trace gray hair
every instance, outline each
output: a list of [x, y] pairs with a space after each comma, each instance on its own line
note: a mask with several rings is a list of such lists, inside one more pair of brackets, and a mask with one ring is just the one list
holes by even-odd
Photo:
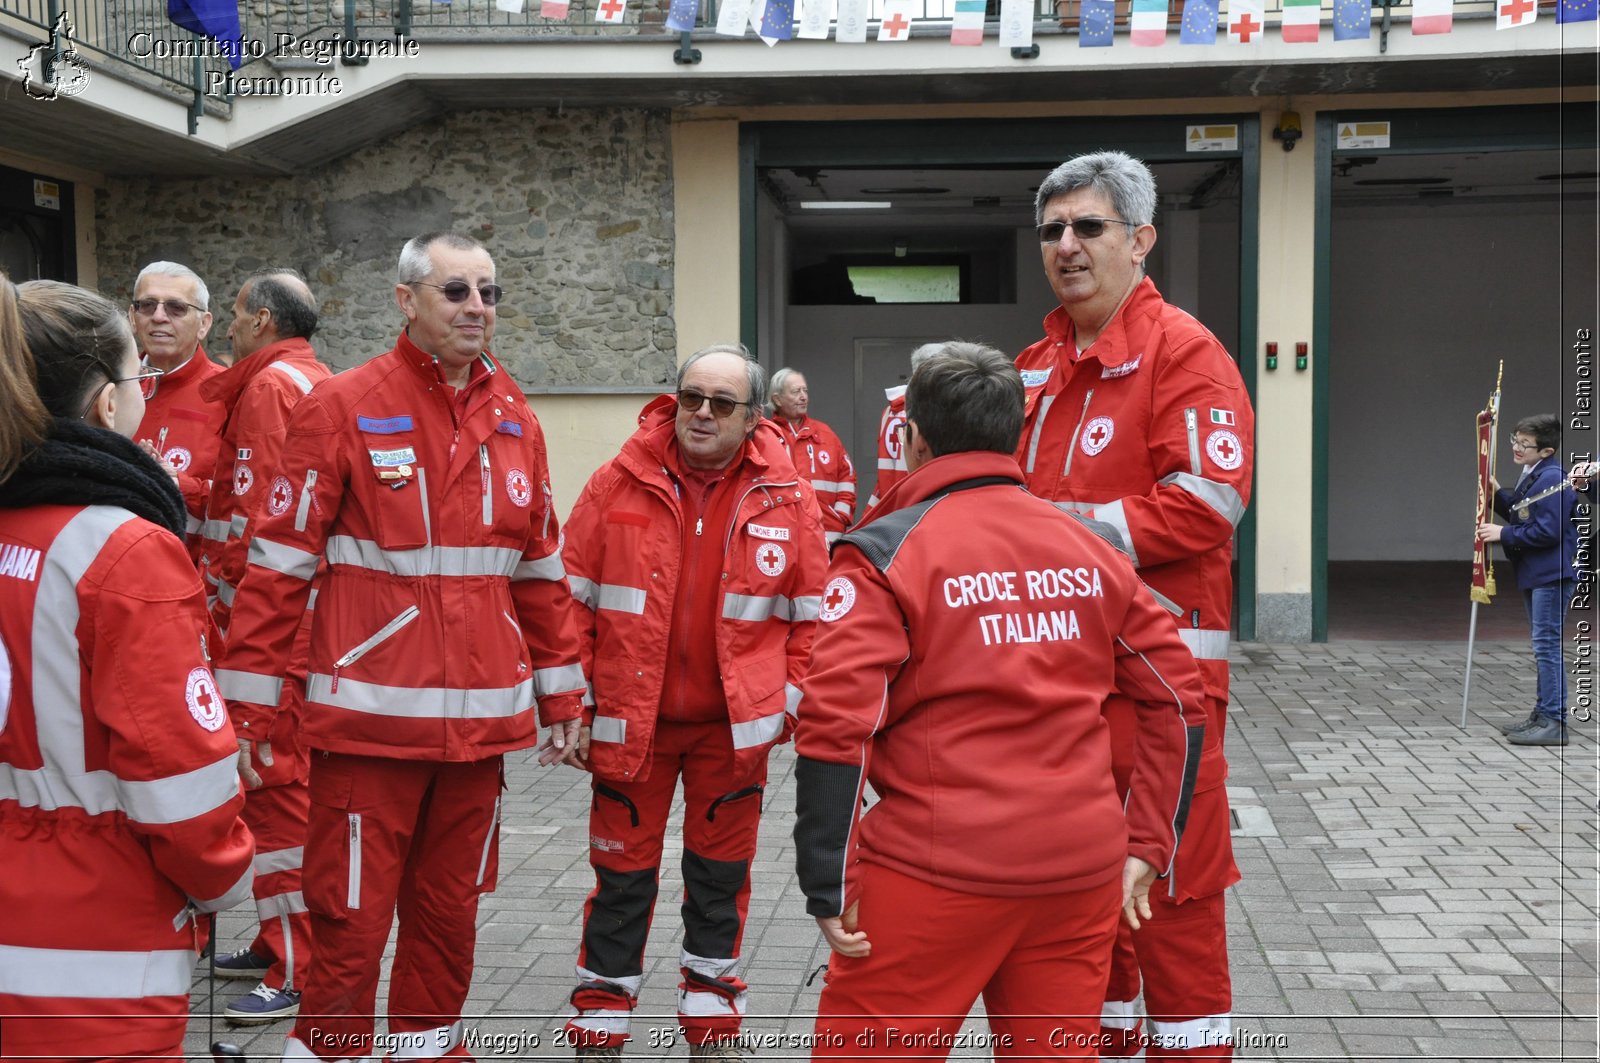
[[749, 391], [748, 401], [752, 415], [758, 415], [768, 402], [768, 385], [766, 372], [742, 343], [716, 344], [698, 350], [683, 362], [677, 372], [676, 387], [681, 390], [686, 373], [701, 358], [714, 354], [734, 354], [744, 359]]
[[196, 288], [196, 303], [202, 311], [209, 312], [209, 290], [200, 276], [187, 266], [172, 261], [156, 261], [145, 266], [138, 275], [135, 282], [134, 290], [137, 294], [139, 284], [148, 276], [153, 275], [168, 276], [191, 280]]
[[447, 231], [434, 231], [414, 237], [405, 244], [399, 255], [397, 271], [397, 283], [404, 285], [411, 285], [425, 280], [433, 273], [433, 265], [429, 249], [436, 244], [459, 251], [488, 251], [481, 243], [467, 236]]
[[804, 376], [796, 370], [789, 367], [783, 367], [773, 373], [770, 382], [770, 391], [774, 396], [784, 388], [790, 377], [798, 375]]
[[910, 354], [910, 366], [913, 371], [930, 358], [944, 350], [947, 345], [946, 341], [922, 344]]
[[1020, 375], [1010, 358], [993, 348], [963, 341], [945, 342], [912, 373], [906, 395], [906, 414], [935, 457], [965, 451], [991, 451], [1011, 455], [1018, 445], [1024, 418], [1024, 389]]
[[308, 299], [296, 287], [284, 283], [282, 278], [292, 278], [309, 287], [304, 277], [299, 272], [287, 267], [259, 269], [248, 276], [245, 282], [248, 286], [245, 307], [252, 315], [265, 307], [270, 313], [279, 337], [310, 339], [317, 328], [319, 316], [314, 294]]
[[1147, 225], [1153, 222], [1156, 205], [1156, 188], [1153, 174], [1142, 161], [1120, 151], [1102, 151], [1077, 156], [1056, 167], [1039, 186], [1036, 198], [1036, 223], [1042, 223], [1044, 211], [1050, 200], [1083, 188], [1090, 188], [1107, 196], [1113, 209], [1120, 218], [1136, 225]]

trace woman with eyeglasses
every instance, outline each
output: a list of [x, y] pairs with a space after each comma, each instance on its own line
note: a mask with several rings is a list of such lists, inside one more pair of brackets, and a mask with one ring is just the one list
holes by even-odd
[[17, 286], [0, 276], [0, 459], [0, 868], [0, 1002], [7, 1056], [151, 1059], [181, 1055], [197, 941], [194, 911], [216, 911], [249, 899], [253, 842], [239, 815], [243, 802], [236, 769], [237, 746], [206, 655], [207, 622], [201, 585], [183, 546], [184, 505], [173, 479], [130, 438], [143, 414], [138, 358], [127, 321], [112, 303], [85, 289], [43, 280]]

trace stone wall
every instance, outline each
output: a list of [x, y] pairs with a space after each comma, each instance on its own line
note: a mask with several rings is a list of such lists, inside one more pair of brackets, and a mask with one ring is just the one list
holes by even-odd
[[316, 347], [336, 369], [352, 366], [390, 347], [403, 321], [392, 296], [397, 255], [406, 238], [432, 229], [452, 228], [482, 241], [495, 258], [498, 282], [505, 289], [493, 350], [526, 389], [668, 384], [675, 373], [676, 340], [673, 319], [673, 204], [669, 117], [666, 111], [569, 109], [560, 114], [548, 110], [464, 112], [426, 123], [397, 141], [368, 147], [310, 173], [280, 178], [115, 179], [96, 196], [98, 269], [106, 293], [126, 302], [140, 266], [161, 258], [186, 263], [207, 280], [216, 319], [206, 347], [225, 351], [232, 302], [241, 280], [255, 268], [287, 264], [306, 274], [323, 307]]

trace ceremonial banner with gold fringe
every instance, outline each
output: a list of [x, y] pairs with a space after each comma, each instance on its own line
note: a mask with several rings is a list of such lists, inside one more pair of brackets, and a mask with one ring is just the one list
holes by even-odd
[[1477, 414], [1478, 484], [1476, 514], [1474, 524], [1474, 545], [1471, 601], [1489, 605], [1496, 591], [1492, 562], [1489, 556], [1489, 544], [1479, 539], [1476, 534], [1476, 528], [1492, 520], [1492, 480], [1494, 473], [1494, 442], [1500, 399], [1500, 381], [1497, 376], [1497, 385], [1485, 409]]

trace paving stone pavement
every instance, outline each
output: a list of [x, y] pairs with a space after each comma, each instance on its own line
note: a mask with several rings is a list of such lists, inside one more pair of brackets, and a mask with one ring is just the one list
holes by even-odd
[[[1467, 729], [1459, 729], [1464, 644], [1351, 642], [1316, 645], [1235, 644], [1228, 746], [1236, 857], [1245, 879], [1230, 891], [1228, 908], [1238, 1059], [1519, 1061], [1597, 1059], [1600, 950], [1597, 946], [1597, 749], [1594, 722], [1577, 725], [1565, 750], [1511, 748], [1496, 729], [1532, 703], [1532, 664], [1525, 642], [1478, 645]], [[567, 1059], [556, 1038], [569, 992], [584, 899], [593, 880], [586, 861], [587, 780], [572, 769], [543, 769], [519, 755], [509, 771], [498, 890], [481, 904], [475, 974], [465, 1020], [479, 1059]], [[748, 1027], [761, 1059], [801, 1058], [820, 986], [826, 952], [793, 877], [793, 751], [785, 746], [774, 753], [744, 949], [745, 976], [752, 987]], [[685, 1058], [686, 1047], [672, 1043], [678, 956], [681, 838], [670, 836], [630, 1059]], [[230, 1031], [218, 1018], [214, 1029], [256, 1060], [279, 1058], [289, 1023]], [[207, 1058], [207, 981], [198, 970], [187, 1052]], [[222, 952], [248, 944], [250, 917], [238, 910], [221, 916]], [[215, 1011], [249, 983], [218, 982]], [[983, 1059], [989, 1052], [969, 1047], [952, 1055]], [[985, 1031], [979, 1008], [964, 1029]]]

